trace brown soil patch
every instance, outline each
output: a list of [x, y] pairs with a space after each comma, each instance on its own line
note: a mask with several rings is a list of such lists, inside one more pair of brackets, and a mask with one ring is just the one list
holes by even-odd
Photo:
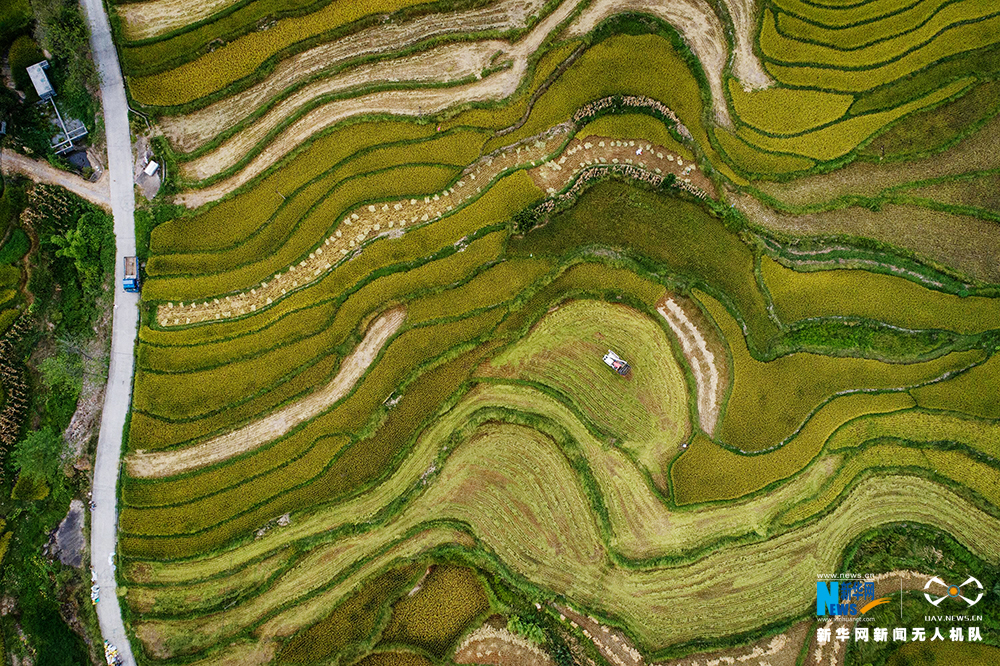
[[263, 134], [256, 126], [261, 123], [274, 123], [276, 119], [269, 114], [221, 144], [218, 148], [184, 165], [183, 169], [187, 177], [196, 180], [204, 179], [228, 169], [252, 152], [256, 155], [247, 166], [237, 174], [211, 187], [194, 193], [185, 203], [190, 207], [195, 200], [199, 205], [231, 192], [265, 170], [313, 135], [347, 118], [358, 115], [383, 114], [418, 116], [424, 113], [431, 114], [466, 103], [501, 100], [512, 95], [527, 72], [528, 58], [541, 44], [570, 14], [578, 2], [564, 2], [517, 43], [504, 46], [500, 58], [511, 61], [512, 66], [475, 82], [448, 88], [378, 92], [351, 99], [337, 100], [315, 108], [294, 122], [263, 148], [256, 145]]
[[[537, 14], [543, 6], [543, 0], [502, 0], [487, 7], [460, 13], [433, 14], [400, 24], [390, 23], [367, 29], [332, 42], [323, 44], [281, 61], [270, 75], [258, 84], [189, 114], [161, 119], [160, 124], [166, 136], [178, 151], [187, 152], [205, 144], [225, 129], [233, 126], [273, 100], [285, 90], [324, 71], [364, 57], [393, 52], [426, 40], [451, 34], [494, 31], [502, 32], [525, 27], [529, 18]], [[320, 81], [292, 94], [303, 103], [315, 97], [324, 82]], [[382, 66], [394, 67], [405, 59], [383, 61]], [[405, 70], [394, 75], [403, 81], [411, 78]], [[503, 42], [494, 51], [508, 46]], [[428, 54], [441, 50], [432, 49]]]
[[206, 18], [236, 2], [236, 0], [201, 0], [195, 4], [187, 0], [153, 0], [148, 2], [128, 3], [116, 4], [115, 11], [122, 20], [124, 35], [132, 41], [157, 36]]
[[681, 659], [658, 663], [656, 666], [699, 666], [711, 664], [746, 664], [756, 666], [794, 666], [806, 639], [812, 621], [804, 621], [795, 625], [786, 632], [761, 640], [751, 645], [716, 652], [702, 653]]
[[678, 184], [686, 184], [714, 197], [715, 188], [711, 180], [702, 173], [693, 162], [685, 162], [681, 156], [660, 146], [651, 144], [639, 138], [631, 140], [619, 140], [598, 136], [589, 136], [584, 139], [575, 139], [567, 145], [561, 156], [556, 157], [536, 168], [528, 171], [536, 185], [551, 195], [562, 190], [582, 171], [592, 166], [623, 164], [632, 165], [662, 175], [670, 173], [676, 175]]
[[405, 309], [400, 307], [386, 312], [371, 325], [364, 338], [354, 351], [345, 358], [336, 376], [325, 386], [306, 397], [241, 428], [185, 449], [144, 453], [140, 450], [127, 459], [129, 473], [135, 477], [163, 477], [195, 470], [252, 450], [287, 433], [298, 425], [313, 418], [346, 395], [363, 375], [390, 337], [398, 330], [405, 320]]
[[359, 255], [364, 244], [382, 236], [398, 236], [407, 228], [435, 221], [482, 192], [483, 186], [487, 185], [501, 173], [522, 164], [540, 162], [557, 149], [571, 128], [560, 126], [546, 136], [533, 138], [485, 156], [466, 169], [456, 184], [444, 191], [417, 198], [403, 199], [378, 205], [361, 205], [344, 214], [333, 233], [315, 250], [299, 263], [246, 291], [196, 303], [160, 304], [157, 309], [157, 322], [164, 327], [216, 320], [242, 315], [270, 305], [292, 291], [315, 281], [332, 268]]
[[456, 664], [492, 664], [496, 666], [552, 666], [554, 663], [551, 657], [536, 644], [512, 633], [505, 628], [498, 628], [487, 624], [469, 634], [456, 651], [453, 659]]
[[656, 309], [664, 318], [678, 340], [696, 382], [699, 422], [703, 431], [711, 436], [714, 432], [719, 416], [719, 412], [729, 380], [724, 348], [711, 327], [697, 325], [692, 313], [702, 314], [694, 305], [674, 295], [667, 295], [656, 304]]
[[[712, 95], [716, 121], [725, 126], [732, 126], [723, 90], [722, 75], [727, 63], [728, 49], [723, 26], [708, 2], [704, 0], [675, 0], [671, 2], [660, 0], [595, 0], [566, 31], [565, 36], [572, 37], [584, 35], [609, 16], [630, 11], [649, 13], [667, 21], [679, 31], [687, 44], [700, 61], [708, 79]], [[749, 57], [756, 61], [752, 48], [748, 48]], [[762, 66], [757, 62], [757, 68], [762, 70]], [[750, 16], [750, 28], [754, 27]]]
[[36, 182], [51, 184], [63, 187], [84, 199], [110, 211], [110, 201], [109, 178], [106, 171], [102, 172], [100, 178], [95, 182], [90, 182], [75, 174], [57, 169], [46, 162], [33, 159], [7, 149], [3, 149], [0, 155], [0, 166], [4, 175], [16, 174], [23, 175]]
[[733, 57], [733, 73], [740, 81], [745, 90], [749, 90], [766, 88], [774, 85], [774, 81], [766, 71], [754, 50], [754, 45], [756, 22], [758, 11], [756, 0], [723, 0], [734, 26], [735, 50]]

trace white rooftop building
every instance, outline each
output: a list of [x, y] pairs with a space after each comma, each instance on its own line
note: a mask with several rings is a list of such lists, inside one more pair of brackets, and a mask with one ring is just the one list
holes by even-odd
[[26, 68], [33, 85], [39, 97], [43, 101], [55, 96], [55, 92], [44, 70], [49, 68], [49, 64], [47, 60], [43, 60]]

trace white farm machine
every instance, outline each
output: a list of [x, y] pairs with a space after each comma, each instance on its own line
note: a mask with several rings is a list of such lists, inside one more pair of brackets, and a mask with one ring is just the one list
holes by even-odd
[[628, 363], [618, 356], [614, 351], [608, 350], [607, 354], [604, 355], [603, 359], [604, 363], [616, 371], [619, 375], [624, 376], [628, 374], [631, 369]]

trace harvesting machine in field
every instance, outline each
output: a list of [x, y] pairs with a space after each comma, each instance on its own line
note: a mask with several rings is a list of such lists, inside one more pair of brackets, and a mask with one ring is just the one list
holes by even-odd
[[603, 359], [604, 363], [616, 371], [619, 375], [624, 376], [628, 374], [631, 369], [629, 364], [621, 358], [612, 350], [608, 350], [607, 354], [604, 355]]

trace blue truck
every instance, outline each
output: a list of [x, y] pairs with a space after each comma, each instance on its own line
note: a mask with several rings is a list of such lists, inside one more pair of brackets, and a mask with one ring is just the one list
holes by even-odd
[[124, 270], [123, 287], [124, 291], [136, 293], [140, 291], [140, 280], [138, 272], [138, 266], [137, 257], [133, 256], [126, 256], [124, 259]]

